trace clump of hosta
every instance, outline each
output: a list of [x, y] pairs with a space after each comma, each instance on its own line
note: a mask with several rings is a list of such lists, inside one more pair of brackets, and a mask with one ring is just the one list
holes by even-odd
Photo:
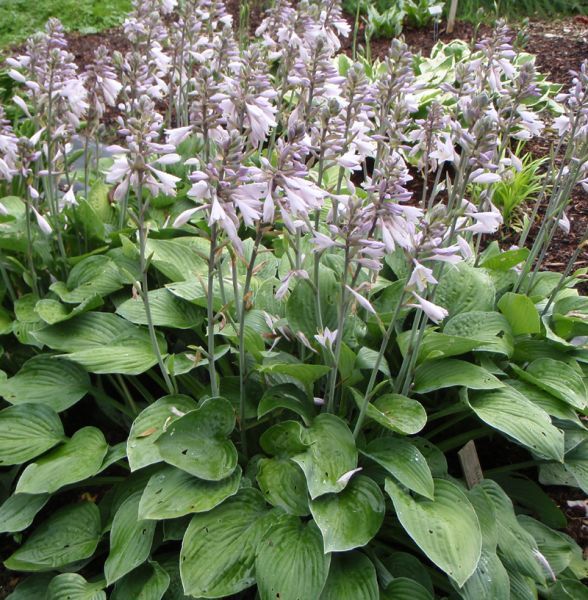
[[[431, 59], [413, 55], [403, 40], [393, 40], [383, 62], [353, 61], [341, 54], [341, 37], [351, 34], [336, 0], [273, 3], [252, 39], [235, 35], [231, 18], [221, 0], [137, 0], [124, 26], [131, 48], [110, 58], [102, 47], [83, 70], [74, 64], [59, 22], [52, 20], [9, 65], [17, 90], [10, 110], [0, 109], [0, 322], [4, 352], [0, 359], [0, 533], [15, 536], [4, 567], [27, 576], [16, 594], [41, 593], [54, 600], [81, 594], [98, 598], [244, 597], [314, 599], [580, 597], [588, 570], [576, 543], [563, 532], [565, 517], [539, 485], [572, 485], [587, 491], [588, 432], [581, 418], [588, 406], [586, 361], [588, 301], [574, 289], [586, 272], [573, 270], [584, 240], [562, 274], [543, 271], [542, 262], [555, 229], [566, 226], [565, 211], [575, 187], [586, 183], [586, 65], [581, 66], [572, 89], [555, 98], [504, 24], [474, 48], [437, 46]], [[496, 186], [522, 168], [521, 149], [549, 126], [560, 137], [520, 246], [503, 250], [489, 239], [503, 224], [493, 200]], [[482, 448], [482, 482], [458, 471], [455, 453], [472, 439]], [[523, 247], [542, 205], [548, 210], [530, 249]]]

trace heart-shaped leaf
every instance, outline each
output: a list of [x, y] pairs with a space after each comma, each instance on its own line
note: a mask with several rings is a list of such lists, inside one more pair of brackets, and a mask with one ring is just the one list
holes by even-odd
[[[399, 394], [386, 394], [379, 397], [375, 402], [368, 404], [366, 415], [370, 418], [389, 430], [405, 435], [411, 435], [417, 433], [422, 430], [426, 423], [427, 417], [424, 407], [417, 401]], [[358, 408], [362, 406], [364, 400], [362, 395], [358, 393], [355, 389], [351, 389]]]
[[347, 483], [343, 476], [357, 467], [358, 456], [353, 435], [345, 423], [337, 417], [328, 413], [324, 413], [316, 417], [311, 427], [307, 430], [309, 446], [305, 452], [291, 457], [302, 469], [305, 475], [310, 495], [313, 499], [323, 494], [342, 491]]
[[305, 516], [309, 514], [308, 493], [304, 474], [298, 465], [286, 458], [273, 458], [269, 459], [260, 459], [258, 466], [257, 479], [259, 486], [267, 501], [274, 506], [281, 508], [288, 513], [298, 516]]
[[62, 424], [56, 412], [51, 408], [37, 404], [22, 404], [6, 408], [0, 412], [0, 465], [4, 466], [18, 464], [28, 461], [38, 456], [66, 439], [64, 433]]
[[384, 497], [378, 485], [368, 477], [360, 475], [352, 478], [345, 489], [337, 494], [329, 494], [312, 501], [310, 505], [312, 514], [323, 536], [325, 552], [342, 552], [365, 546], [375, 535], [383, 522], [385, 511]]
[[408, 440], [390, 437], [374, 439], [362, 453], [382, 466], [401, 483], [410, 489], [432, 500], [434, 499], [434, 486], [432, 474], [425, 458], [416, 446]]
[[284, 515], [273, 524], [258, 548], [255, 564], [256, 577], [261, 600], [297, 600], [301, 598], [319, 598], [326, 581], [329, 569], [331, 555], [323, 553], [321, 534], [313, 522], [303, 523], [295, 516]]
[[241, 470], [238, 466], [229, 477], [220, 481], [206, 481], [195, 477], [184, 471], [172, 467], [166, 466], [152, 476], [144, 490], [139, 506], [139, 518], [156, 520], [177, 518], [192, 513], [207, 512], [238, 491], [241, 478]]
[[475, 511], [464, 492], [454, 484], [444, 479], [435, 479], [435, 500], [422, 498], [414, 499], [391, 479], [386, 479], [385, 488], [392, 500], [400, 523], [417, 545], [439, 568], [445, 572], [461, 587], [474, 572], [481, 556], [482, 538], [480, 527]]
[[360, 552], [354, 551], [333, 555], [326, 583], [319, 600], [380, 600], [376, 570], [370, 559]]
[[128, 497], [119, 507], [114, 517], [110, 534], [110, 551], [104, 565], [104, 573], [109, 586], [146, 561], [150, 552], [156, 525], [156, 521], [140, 520], [137, 513], [142, 492], [138, 491]]
[[132, 425], [127, 443], [127, 454], [131, 471], [135, 471], [139, 469], [162, 460], [159, 450], [155, 443], [173, 421], [198, 407], [197, 403], [188, 396], [178, 394], [166, 396], [156, 401], [141, 412], [136, 418]]
[[185, 593], [194, 597], [221, 598], [235, 594], [255, 584], [254, 566], [257, 548], [272, 519], [261, 493], [251, 487], [242, 491], [207, 513], [196, 514], [190, 522], [183, 539], [180, 557], [180, 571]]
[[101, 523], [99, 510], [95, 504], [88, 502], [66, 506], [60, 509], [43, 522], [31, 535], [4, 563], [8, 569], [19, 571], [45, 571], [62, 567], [74, 562], [89, 558], [95, 551], [101, 536]]
[[108, 446], [101, 431], [93, 427], [85, 427], [75, 433], [72, 438], [36, 461], [28, 465], [20, 477], [16, 487], [16, 493], [28, 493], [32, 494], [51, 493], [66, 485], [90, 478], [100, 471]]
[[87, 372], [81, 367], [66, 360], [45, 354], [33, 357], [24, 364], [17, 374], [10, 378], [0, 382], [0, 395], [11, 404], [20, 404], [24, 403], [41, 404], [51, 407], [55, 411], [60, 412], [72, 406], [86, 394], [90, 386], [90, 382]]
[[204, 401], [198, 409], [188, 413], [172, 423], [164, 433], [155, 442], [164, 461], [195, 476], [208, 481], [219, 481], [230, 476], [237, 464], [237, 450], [228, 437], [235, 427], [235, 412], [230, 402], [223, 398], [211, 398]]

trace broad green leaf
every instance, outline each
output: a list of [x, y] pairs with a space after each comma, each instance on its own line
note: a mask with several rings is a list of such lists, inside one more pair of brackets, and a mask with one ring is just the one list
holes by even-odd
[[310, 497], [314, 499], [323, 494], [339, 492], [345, 488], [347, 481], [341, 477], [357, 467], [358, 456], [354, 438], [344, 421], [331, 414], [324, 413], [316, 417], [311, 427], [307, 430], [309, 446], [304, 452], [291, 457], [303, 470], [306, 478]]
[[150, 552], [156, 525], [155, 521], [141, 520], [138, 516], [138, 509], [141, 496], [141, 492], [135, 492], [119, 506], [114, 518], [110, 534], [110, 551], [104, 565], [104, 574], [109, 585], [117, 581], [147, 560]]
[[169, 587], [170, 581], [170, 576], [160, 565], [155, 562], [149, 562], [139, 567], [126, 575], [120, 580], [116, 584], [115, 588], [111, 596], [111, 600], [161, 600]]
[[171, 240], [162, 240], [150, 238], [147, 241], [147, 254], [152, 255], [151, 264], [171, 281], [181, 281], [193, 279], [199, 275], [205, 278], [207, 273], [208, 241], [201, 238], [178, 238]]
[[516, 266], [525, 260], [530, 252], [528, 248], [520, 248], [502, 252], [494, 256], [488, 258], [481, 262], [480, 266], [489, 269], [505, 272]]
[[188, 396], [178, 394], [166, 396], [156, 401], [141, 412], [136, 418], [132, 425], [127, 443], [127, 455], [131, 471], [135, 471], [148, 465], [162, 461], [159, 449], [155, 443], [170, 424], [184, 414], [196, 409], [198, 404]]
[[108, 446], [101, 431], [94, 427], [84, 427], [76, 432], [71, 439], [27, 466], [19, 478], [16, 488], [16, 493], [29, 493], [34, 494], [51, 493], [66, 485], [90, 478], [100, 471]]
[[557, 398], [578, 409], [586, 408], [588, 397], [587, 391], [581, 374], [565, 362], [548, 358], [539, 358], [529, 364], [526, 370], [516, 369], [517, 374], [523, 379], [550, 393]]
[[156, 559], [158, 563], [167, 573], [170, 579], [168, 588], [164, 596], [164, 600], [192, 600], [193, 597], [190, 597], [184, 594], [183, 587], [180, 575], [179, 560], [177, 551], [163, 555], [156, 555]]
[[63, 427], [58, 415], [52, 408], [38, 404], [19, 404], [19, 405], [6, 408], [0, 411], [0, 466], [6, 466], [24, 463], [38, 456], [66, 439], [64, 434]]
[[425, 458], [416, 446], [409, 440], [391, 437], [375, 438], [361, 453], [379, 464], [401, 483], [408, 488], [432, 500], [434, 499], [434, 486], [432, 474]]
[[8, 498], [0, 507], [0, 533], [13, 533], [22, 531], [28, 527], [32, 523], [35, 516], [45, 505], [49, 499], [49, 494], [41, 494], [37, 495], [25, 494], [14, 494]]
[[58, 295], [64, 303], [78, 304], [95, 295], [105, 297], [123, 287], [123, 279], [117, 265], [107, 256], [90, 256], [73, 267], [68, 277], [67, 284], [60, 282], [54, 283], [50, 289]]
[[510, 581], [510, 596], [511, 600], [537, 600], [538, 597], [537, 588], [533, 580], [529, 577], [522, 575], [516, 571], [509, 573]]
[[472, 340], [477, 340], [478, 344], [473, 349], [477, 351], [499, 353], [510, 357], [513, 352], [513, 336], [511, 327], [507, 319], [499, 313], [493, 312], [474, 311], [458, 314], [444, 324], [443, 332], [451, 336], [460, 336]]
[[310, 504], [310, 508], [315, 521], [322, 533], [325, 553], [332, 552], [342, 552], [364, 546], [375, 536], [383, 521], [385, 513], [385, 506], [384, 497], [378, 485], [368, 477], [361, 475], [351, 478], [345, 489], [337, 494], [328, 494], [314, 500]]
[[588, 441], [585, 441], [577, 446], [565, 455], [565, 471], [572, 475], [578, 486], [586, 493], [588, 493]]
[[436, 288], [435, 302], [448, 309], [450, 317], [463, 312], [480, 311], [490, 311], [494, 308], [495, 288], [491, 278], [483, 269], [473, 267], [464, 262], [455, 266], [449, 266], [444, 271]]
[[380, 594], [380, 600], [433, 600], [433, 597], [426, 588], [419, 583], [411, 579], [404, 577], [400, 577], [393, 580]]
[[556, 582], [550, 590], [550, 594], [549, 598], [552, 600], [588, 600], [588, 590], [585, 583], [571, 578], [562, 578]]
[[310, 438], [308, 434], [308, 430], [304, 428], [302, 424], [297, 421], [282, 421], [264, 431], [260, 437], [260, 444], [263, 450], [268, 454], [274, 456], [291, 456], [305, 451], [311, 444]]
[[90, 382], [87, 372], [81, 367], [64, 360], [46, 354], [42, 354], [29, 359], [13, 377], [0, 382], [0, 395], [11, 404], [17, 404], [28, 403], [45, 405], [59, 412], [71, 407], [86, 394], [90, 386]]
[[285, 409], [292, 411], [302, 417], [306, 425], [309, 425], [315, 412], [312, 404], [304, 393], [296, 386], [289, 384], [282, 384], [272, 387], [264, 393], [259, 403], [257, 410], [257, 417], [261, 418], [274, 410]]
[[493, 375], [481, 367], [472, 363], [455, 359], [443, 359], [435, 361], [426, 362], [417, 368], [415, 375], [414, 391], [421, 394], [449, 387], [458, 386], [483, 390], [500, 388], [504, 385]]
[[65, 506], [53, 514], [39, 525], [21, 547], [16, 550], [4, 563], [8, 569], [19, 571], [46, 571], [66, 566], [71, 563], [85, 559], [91, 556], [95, 551], [101, 536], [101, 526], [99, 510], [95, 504], [88, 502], [84, 502], [76, 504]]
[[35, 311], [44, 322], [51, 325], [66, 321], [86, 312], [93, 310], [103, 305], [103, 299], [97, 295], [89, 296], [89, 297], [81, 303], [75, 306], [67, 305], [52, 299], [42, 299], [38, 301], [35, 307]]
[[106, 600], [106, 593], [102, 590], [105, 586], [104, 581], [99, 581], [95, 583], [90, 583], [77, 573], [64, 573], [55, 577], [50, 583], [47, 589], [47, 594], [45, 600]]
[[54, 573], [49, 572], [30, 575], [23, 580], [20, 581], [12, 593], [7, 596], [6, 600], [35, 600], [43, 598], [46, 593], [48, 585], [55, 575]]
[[518, 335], [535, 334], [540, 333], [541, 327], [540, 317], [536, 307], [532, 300], [526, 295], [509, 292], [504, 294], [498, 303], [498, 307], [502, 314], [506, 317], [510, 324], [514, 335]]
[[[165, 287], [148, 292], [149, 303], [152, 321], [155, 326], [168, 327], [179, 329], [188, 329], [199, 326], [203, 320], [203, 311], [197, 307], [175, 296]], [[116, 312], [121, 316], [133, 323], [143, 325], [148, 325], [144, 302], [141, 298], [130, 298], [117, 307]]]
[[510, 598], [510, 581], [508, 572], [494, 551], [493, 552], [483, 547], [480, 560], [474, 573], [465, 583], [462, 588], [456, 590], [464, 600], [479, 600], [485, 598]]
[[395, 578], [406, 578], [411, 579], [418, 583], [428, 591], [432, 597], [434, 590], [430, 574], [423, 562], [413, 554], [407, 552], [395, 551], [388, 556], [381, 557], [382, 562], [391, 575]]
[[267, 506], [260, 492], [252, 488], [247, 488], [207, 513], [196, 514], [191, 520], [183, 540], [180, 556], [180, 570], [185, 593], [191, 596], [207, 598], [221, 598], [235, 594], [255, 584], [255, 564], [256, 552], [270, 522]]
[[439, 568], [445, 572], [461, 587], [474, 573], [481, 555], [482, 539], [480, 527], [475, 511], [464, 492], [456, 485], [447, 480], [435, 479], [435, 500], [421, 498], [415, 499], [390, 479], [386, 479], [385, 488], [392, 500], [400, 523], [417, 545]]
[[298, 516], [305, 516], [309, 514], [308, 495], [305, 476], [299, 466], [287, 458], [273, 458], [269, 459], [261, 459], [258, 464], [257, 481], [262, 492], [267, 502], [274, 506], [282, 509], [286, 512]]
[[263, 374], [270, 374], [285, 375], [296, 379], [308, 386], [325, 375], [330, 372], [330, 367], [323, 365], [319, 365], [296, 363], [290, 363], [288, 364], [278, 364], [260, 365], [256, 368]]
[[296, 516], [284, 515], [273, 524], [258, 547], [255, 563], [255, 568], [260, 600], [297, 600], [301, 598], [319, 598], [327, 578], [331, 556], [323, 552], [323, 546], [320, 533], [314, 522], [303, 523]]
[[155, 443], [164, 461], [197, 477], [210, 481], [219, 481], [230, 476], [237, 464], [237, 451], [232, 441], [228, 437], [235, 427], [235, 412], [230, 402], [223, 398], [211, 398], [204, 401], [198, 409], [188, 413], [172, 423]]
[[220, 481], [205, 481], [173, 467], [165, 466], [157, 473], [152, 476], [142, 495], [139, 507], [139, 518], [156, 520], [177, 518], [192, 513], [207, 512], [238, 491], [241, 478], [241, 470], [238, 466], [231, 476]]
[[[450, 335], [427, 329], [422, 338], [419, 348], [418, 363], [428, 360], [432, 360], [462, 355], [471, 352], [479, 347], [483, 346], [483, 341], [464, 337]], [[403, 332], [396, 338], [401, 352], [404, 358], [409, 350], [410, 342], [412, 335], [412, 331], [408, 330]]]
[[[367, 417], [375, 421], [379, 424], [392, 431], [405, 435], [411, 435], [417, 433], [422, 430], [426, 423], [427, 417], [425, 409], [418, 401], [399, 394], [386, 394], [379, 397], [373, 403], [369, 403], [366, 412]], [[361, 408], [364, 400], [362, 395], [352, 388], [352, 393], [358, 408]]]
[[564, 446], [564, 437], [562, 432], [552, 425], [549, 415], [540, 408], [514, 389], [508, 386], [498, 390], [483, 391], [471, 394], [469, 400], [470, 406], [479, 418], [492, 427], [502, 432], [528, 448], [534, 453], [546, 458], [558, 461], [563, 461]]
[[355, 551], [332, 555], [328, 578], [319, 600], [379, 600], [378, 582], [375, 567], [369, 558], [359, 551]]

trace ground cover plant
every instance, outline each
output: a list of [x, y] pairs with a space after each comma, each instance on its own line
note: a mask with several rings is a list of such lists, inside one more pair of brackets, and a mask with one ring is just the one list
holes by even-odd
[[[342, 55], [339, 38], [353, 35], [337, 1], [276, 2], [252, 39], [234, 30], [231, 18], [218, 0], [138, 0], [124, 28], [133, 48], [124, 56], [97, 49], [94, 61], [82, 69], [72, 61], [60, 22], [53, 20], [7, 63], [15, 94], [0, 116], [0, 256], [1, 294], [0, 526], [5, 569], [23, 577], [10, 599], [112, 598], [409, 599], [450, 598], [583, 598], [588, 571], [579, 546], [561, 530], [566, 519], [541, 486], [560, 485], [588, 491], [587, 373], [588, 299], [576, 290], [587, 274], [574, 266], [586, 243], [586, 236], [561, 273], [549, 272], [541, 265], [557, 229], [569, 230], [566, 212], [574, 188], [586, 184], [588, 161], [588, 63], [579, 66], [572, 88], [559, 89], [546, 82], [503, 23], [471, 50], [462, 44], [440, 45], [430, 59], [415, 58], [401, 40], [393, 40], [384, 61]], [[493, 198], [525, 168], [525, 143], [547, 131], [557, 139], [516, 247], [501, 248], [487, 237], [498, 232], [504, 219]], [[485, 452], [484, 479], [464, 480], [455, 453], [473, 439]]]

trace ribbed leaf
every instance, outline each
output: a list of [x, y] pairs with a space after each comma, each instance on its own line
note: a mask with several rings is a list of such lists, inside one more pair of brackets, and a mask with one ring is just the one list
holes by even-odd
[[494, 389], [503, 387], [502, 383], [493, 375], [481, 367], [472, 363], [455, 359], [444, 359], [426, 362], [416, 369], [414, 391], [421, 394], [453, 386], [461, 386], [473, 389]]
[[564, 437], [562, 432], [552, 425], [549, 415], [513, 388], [506, 387], [498, 390], [485, 391], [472, 394], [469, 400], [470, 405], [478, 417], [492, 427], [506, 434], [539, 455], [552, 460], [563, 461], [564, 447]]
[[478, 344], [474, 347], [475, 351], [491, 352], [511, 356], [513, 351], [513, 336], [511, 326], [504, 316], [496, 312], [474, 311], [470, 312], [460, 313], [445, 323], [443, 330], [445, 334], [452, 336], [459, 336], [472, 340], [477, 340]]
[[32, 523], [35, 516], [49, 500], [49, 494], [41, 494], [37, 495], [25, 494], [16, 494], [9, 497], [0, 507], [0, 533], [13, 533], [21, 531], [25, 529]]
[[403, 577], [398, 577], [392, 581], [380, 595], [380, 600], [433, 600], [433, 597], [426, 588], [414, 580]]
[[210, 481], [219, 481], [230, 476], [237, 464], [237, 451], [232, 441], [228, 437], [235, 427], [235, 412], [230, 402], [223, 398], [211, 398], [204, 401], [199, 408], [181, 417], [168, 426], [167, 430], [159, 437], [155, 443], [164, 461], [197, 477]]
[[238, 466], [230, 477], [219, 481], [205, 481], [173, 467], [165, 466], [157, 473], [152, 476], [143, 493], [139, 506], [139, 518], [144, 519], [171, 519], [194, 513], [207, 512], [238, 491], [241, 478], [241, 470]]
[[71, 439], [29, 465], [25, 469], [19, 479], [16, 488], [16, 493], [29, 493], [34, 494], [51, 493], [66, 485], [87, 479], [99, 472], [107, 452], [108, 446], [101, 431], [93, 427], [85, 427], [75, 433]]
[[[399, 394], [386, 394], [379, 397], [372, 403], [368, 404], [366, 414], [368, 417], [389, 430], [405, 435], [411, 435], [417, 433], [422, 430], [426, 423], [427, 417], [425, 409], [418, 401]], [[358, 408], [362, 407], [364, 399], [362, 395], [352, 388], [352, 393]]]
[[379, 600], [378, 582], [375, 567], [369, 558], [360, 552], [354, 551], [333, 555], [326, 583], [319, 600]]
[[46, 571], [62, 567], [71, 563], [85, 559], [91, 556], [96, 549], [101, 535], [100, 513], [96, 505], [88, 501], [77, 504], [65, 506], [45, 520], [31, 535], [20, 548], [15, 551], [4, 563], [8, 569], [19, 571]]
[[0, 465], [4, 466], [24, 463], [38, 456], [66, 439], [64, 433], [62, 424], [56, 412], [51, 408], [37, 404], [21, 404], [16, 406], [9, 407], [0, 411]]
[[282, 509], [286, 512], [298, 516], [304, 516], [309, 515], [308, 494], [305, 476], [299, 466], [287, 458], [273, 458], [269, 459], [260, 459], [258, 466], [257, 479], [260, 488], [266, 500], [271, 504]]
[[419, 547], [439, 568], [445, 572], [461, 587], [474, 572], [481, 556], [482, 538], [479, 522], [474, 509], [465, 494], [454, 484], [444, 479], [435, 479], [435, 499], [414, 499], [405, 491], [390, 479], [386, 479], [385, 488], [392, 500], [400, 523]]
[[475, 311], [489, 311], [493, 309], [495, 297], [495, 288], [491, 278], [483, 269], [475, 268], [463, 262], [455, 266], [449, 266], [444, 271], [436, 288], [435, 302], [448, 309], [451, 317], [459, 313]]
[[122, 503], [115, 514], [110, 534], [110, 551], [104, 566], [104, 573], [109, 586], [146, 561], [150, 553], [156, 522], [147, 520], [139, 520], [138, 515], [138, 509], [141, 496], [141, 492], [135, 492]]
[[29, 403], [46, 405], [59, 412], [71, 407], [86, 394], [90, 386], [90, 382], [87, 372], [81, 367], [66, 360], [43, 354], [29, 359], [13, 377], [0, 382], [0, 395], [11, 404]]
[[131, 471], [137, 470], [148, 465], [162, 461], [159, 449], [155, 444], [156, 441], [169, 426], [174, 421], [184, 414], [196, 409], [198, 404], [190, 397], [183, 395], [169, 395], [158, 400], [142, 411], [136, 418], [132, 425], [127, 443], [127, 454]]
[[385, 511], [384, 497], [378, 485], [368, 477], [361, 475], [352, 478], [344, 490], [336, 494], [327, 494], [311, 502], [310, 506], [313, 517], [322, 533], [325, 553], [332, 552], [342, 552], [365, 546], [375, 535], [383, 522]]
[[270, 523], [270, 518], [265, 501], [260, 493], [252, 488], [247, 488], [207, 513], [198, 514], [193, 517], [184, 536], [180, 557], [180, 570], [185, 593], [192, 596], [207, 598], [221, 598], [235, 594], [253, 585], [255, 581], [254, 566], [257, 548]]
[[117, 582], [114, 590], [111, 596], [111, 600], [161, 600], [169, 587], [170, 581], [170, 576], [164, 569], [155, 562], [150, 562], [142, 565], [128, 574], [123, 578]]
[[432, 474], [425, 458], [416, 446], [408, 440], [390, 437], [374, 439], [362, 453], [382, 466], [401, 483], [410, 489], [432, 500], [434, 499], [434, 486]]
[[47, 589], [46, 600], [106, 600], [106, 593], [102, 590], [105, 586], [103, 580], [96, 583], [89, 583], [81, 575], [74, 573], [64, 573], [55, 577], [50, 583]]
[[162, 240], [150, 238], [147, 241], [147, 254], [152, 255], [151, 264], [171, 281], [181, 281], [194, 279], [197, 274], [205, 276], [207, 269], [208, 241], [201, 238], [178, 238], [171, 240]]
[[464, 586], [460, 589], [455, 586], [461, 597], [465, 600], [479, 600], [483, 598], [509, 598], [510, 592], [510, 582], [508, 573], [504, 566], [494, 551], [483, 549], [479, 562], [475, 571], [471, 577], [465, 582]]
[[305, 474], [310, 495], [313, 499], [323, 494], [340, 492], [346, 486], [346, 480], [339, 480], [343, 475], [356, 468], [358, 456], [354, 438], [346, 424], [336, 416], [325, 413], [316, 417], [311, 427], [307, 430], [309, 447], [305, 452], [296, 455], [291, 458], [301, 467]]
[[270, 529], [258, 548], [255, 567], [258, 588], [261, 600], [297, 600], [301, 598], [319, 598], [326, 581], [331, 557], [323, 552], [321, 535], [314, 522], [302, 523], [296, 516], [284, 515]]

